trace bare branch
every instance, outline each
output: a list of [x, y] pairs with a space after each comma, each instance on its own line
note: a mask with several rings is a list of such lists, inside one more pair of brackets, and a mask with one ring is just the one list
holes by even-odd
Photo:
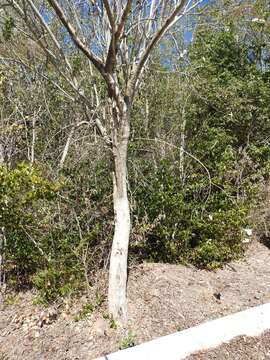
[[175, 19], [179, 13], [184, 7], [186, 3], [187, 0], [180, 0], [180, 3], [176, 6], [174, 10], [170, 15], [165, 21], [163, 25], [160, 28], [154, 35], [152, 39], [142, 54], [140, 58], [134, 74], [132, 78], [130, 83], [132, 88], [133, 87], [130, 92], [134, 92], [134, 88], [144, 66], [148, 59], [151, 52], [155, 46], [166, 32]]
[[125, 8], [123, 12], [116, 32], [115, 37], [116, 43], [119, 40], [122, 35], [124, 28], [126, 22], [131, 9], [132, 1], [133, 0], [127, 0], [127, 3]]
[[101, 60], [93, 53], [86, 47], [85, 43], [81, 40], [76, 31], [76, 30], [69, 21], [65, 15], [64, 12], [56, 0], [47, 0], [48, 2], [54, 10], [59, 19], [66, 29], [70, 35], [72, 39], [78, 48], [82, 51], [98, 70], [103, 76], [104, 72], [104, 66]]
[[106, 13], [108, 17], [111, 28], [111, 32], [114, 33], [115, 25], [114, 17], [112, 13], [112, 10], [108, 1], [109, 0], [103, 0], [106, 11]]
[[133, 140], [138, 140], [154, 142], [158, 142], [169, 146], [170, 147], [183, 151], [183, 152], [201, 165], [201, 166], [205, 171], [207, 175], [209, 182], [209, 184], [208, 193], [205, 201], [207, 202], [211, 193], [212, 189], [212, 180], [210, 172], [206, 166], [204, 165], [202, 161], [192, 154], [186, 150], [180, 147], [168, 142], [161, 139], [155, 138], [156, 139], [148, 138], [136, 138]]
[[62, 48], [60, 44], [53, 33], [48, 25], [39, 11], [32, 1], [33, 0], [25, 0], [27, 1], [34, 12], [35, 14], [38, 18], [41, 24], [47, 32], [51, 38], [53, 42], [57, 48], [60, 52], [66, 63], [70, 71], [72, 68], [67, 58], [64, 53]]

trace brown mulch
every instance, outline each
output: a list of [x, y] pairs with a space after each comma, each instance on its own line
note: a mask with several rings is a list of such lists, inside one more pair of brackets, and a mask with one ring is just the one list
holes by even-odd
[[199, 352], [188, 357], [187, 360], [246, 360], [270, 360], [270, 333], [269, 331], [258, 337], [247, 337], [243, 336], [235, 338], [230, 343], [225, 343], [218, 347], [207, 351]]
[[[74, 317], [86, 302], [90, 301], [84, 296], [72, 302], [67, 302], [60, 307], [54, 306], [46, 309], [32, 304], [34, 296], [31, 292], [18, 295], [13, 304], [7, 305], [7, 301], [0, 303], [0, 360], [77, 360], [92, 359], [98, 356], [118, 350], [128, 331], [132, 331], [133, 339], [137, 344], [161, 336], [196, 325], [205, 321], [217, 318], [249, 308], [270, 301], [270, 250], [260, 243], [254, 242], [250, 246], [245, 259], [234, 262], [214, 272], [199, 270], [191, 267], [163, 264], [142, 264], [130, 269], [128, 287], [129, 309], [129, 323], [127, 329], [117, 329], [109, 328], [109, 324], [100, 329], [98, 325], [104, 326], [102, 315], [106, 309], [106, 304], [90, 315], [88, 319], [75, 322]], [[247, 338], [236, 339], [231, 343], [222, 345], [220, 355], [215, 355], [216, 349], [204, 355], [198, 353], [194, 359], [254, 359], [245, 355], [244, 346], [252, 348], [251, 344], [256, 343], [258, 348], [269, 340], [269, 333], [257, 339]], [[227, 357], [226, 353], [231, 351], [232, 355]]]

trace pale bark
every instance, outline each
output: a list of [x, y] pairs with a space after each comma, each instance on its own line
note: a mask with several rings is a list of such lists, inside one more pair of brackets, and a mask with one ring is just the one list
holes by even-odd
[[64, 148], [59, 164], [59, 169], [62, 169], [64, 166], [65, 161], [69, 150], [70, 144], [75, 130], [75, 126], [74, 128], [73, 126], [69, 134], [66, 142]]
[[[112, 131], [112, 135], [113, 173], [113, 200], [115, 223], [113, 240], [110, 259], [109, 280], [108, 302], [109, 306], [109, 312], [117, 322], [123, 325], [127, 322], [127, 298], [126, 294], [127, 282], [127, 267], [129, 240], [131, 226], [130, 221], [130, 212], [127, 185], [127, 160], [128, 144], [130, 132], [129, 117], [129, 108], [120, 94], [118, 100], [119, 107], [115, 107], [115, 111], [111, 112], [111, 119], [113, 126]], [[117, 84], [114, 85], [114, 93], [118, 94]], [[114, 102], [112, 98], [112, 103]]]
[[4, 165], [4, 147], [1, 143], [0, 141], [0, 166], [3, 165]]
[[110, 260], [109, 283], [108, 301], [109, 305], [109, 311], [115, 320], [122, 324], [125, 324], [127, 320], [127, 299], [126, 295], [127, 277], [127, 265], [129, 241], [130, 229], [130, 211], [127, 190], [127, 159], [128, 137], [120, 139], [113, 149], [114, 162], [113, 183], [113, 197], [115, 220], [115, 227]]
[[[6, 228], [2, 227], [0, 229], [0, 292], [1, 292], [6, 283], [5, 274], [5, 250], [6, 244], [5, 229]], [[0, 166], [3, 166], [4, 164], [4, 147], [0, 142]]]
[[182, 112], [181, 122], [180, 129], [181, 133], [180, 138], [180, 152], [179, 167], [181, 179], [183, 182], [184, 178], [184, 174], [185, 158], [185, 148], [186, 128], [186, 111], [185, 111], [187, 103], [189, 96], [187, 96], [183, 105]]
[[33, 164], [35, 159], [35, 151], [36, 135], [36, 118], [34, 117], [32, 121], [32, 128], [33, 126], [32, 133], [32, 139], [31, 148], [30, 163]]
[[5, 289], [6, 282], [5, 265], [5, 252], [6, 244], [5, 229], [6, 228], [2, 227], [0, 229], [0, 292]]

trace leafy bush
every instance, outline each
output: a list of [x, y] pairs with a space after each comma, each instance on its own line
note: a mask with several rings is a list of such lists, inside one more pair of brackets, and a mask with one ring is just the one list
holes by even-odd
[[0, 219], [6, 240], [5, 255], [7, 262], [7, 270], [19, 277], [27, 277], [36, 270], [37, 264], [46, 263], [46, 258], [48, 254], [42, 244], [42, 232], [45, 231], [48, 225], [48, 212], [50, 204], [54, 200], [59, 189], [59, 185], [43, 178], [40, 170], [26, 163], [20, 163], [14, 169], [10, 170], [5, 166], [0, 166]]
[[43, 270], [37, 271], [32, 278], [32, 282], [35, 287], [39, 292], [39, 302], [44, 303], [48, 303], [53, 301], [60, 297], [63, 297], [71, 293], [76, 287], [74, 275], [74, 269], [70, 269], [70, 274], [69, 278], [67, 269], [62, 270], [58, 270], [56, 266], [52, 267], [50, 264], [50, 268]]
[[[133, 249], [142, 253], [150, 260], [176, 263], [183, 262], [191, 262], [200, 267], [214, 268], [238, 256], [243, 251], [242, 240], [242, 227], [247, 226], [249, 205], [248, 201], [236, 200], [234, 187], [228, 182], [217, 187], [208, 183], [208, 177], [197, 169], [197, 173], [192, 171], [192, 175], [183, 183], [177, 168], [172, 166], [170, 162], [163, 160], [153, 177], [153, 172], [146, 178], [147, 188], [141, 185], [136, 193], [136, 213], [137, 224], [133, 238]], [[136, 243], [136, 232], [139, 233], [144, 226], [146, 230], [143, 235], [143, 240]], [[146, 220], [148, 225], [144, 224]]]

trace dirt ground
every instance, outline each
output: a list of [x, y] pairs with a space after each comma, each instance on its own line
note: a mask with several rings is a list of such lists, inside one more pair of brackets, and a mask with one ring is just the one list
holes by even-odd
[[[245, 259], [231, 263], [223, 268], [214, 272], [199, 270], [191, 267], [161, 264], [142, 264], [130, 269], [128, 285], [129, 311], [129, 323], [127, 329], [118, 329], [110, 328], [111, 323], [103, 318], [106, 307], [105, 303], [90, 315], [87, 319], [75, 322], [74, 318], [83, 305], [89, 301], [85, 295], [72, 303], [68, 301], [60, 306], [56, 305], [46, 309], [33, 305], [34, 294], [29, 292], [12, 297], [0, 300], [0, 360], [80, 360], [91, 359], [117, 350], [122, 346], [134, 343], [138, 344], [154, 338], [193, 326], [208, 320], [214, 319], [270, 301], [270, 250], [262, 244], [255, 242], [250, 245]], [[270, 339], [270, 335], [267, 333], [257, 339], [249, 338], [240, 338], [209, 352], [195, 355], [189, 359], [255, 359], [254, 355], [259, 354], [256, 359], [270, 359], [266, 346]], [[255, 349], [251, 355], [247, 355], [245, 348]], [[100, 278], [100, 287], [105, 280]]]
[[228, 343], [222, 345], [214, 349], [209, 350], [211, 351], [200, 352], [191, 356], [186, 359], [189, 360], [240, 360], [270, 360], [270, 332], [267, 332], [259, 337], [238, 337]]

